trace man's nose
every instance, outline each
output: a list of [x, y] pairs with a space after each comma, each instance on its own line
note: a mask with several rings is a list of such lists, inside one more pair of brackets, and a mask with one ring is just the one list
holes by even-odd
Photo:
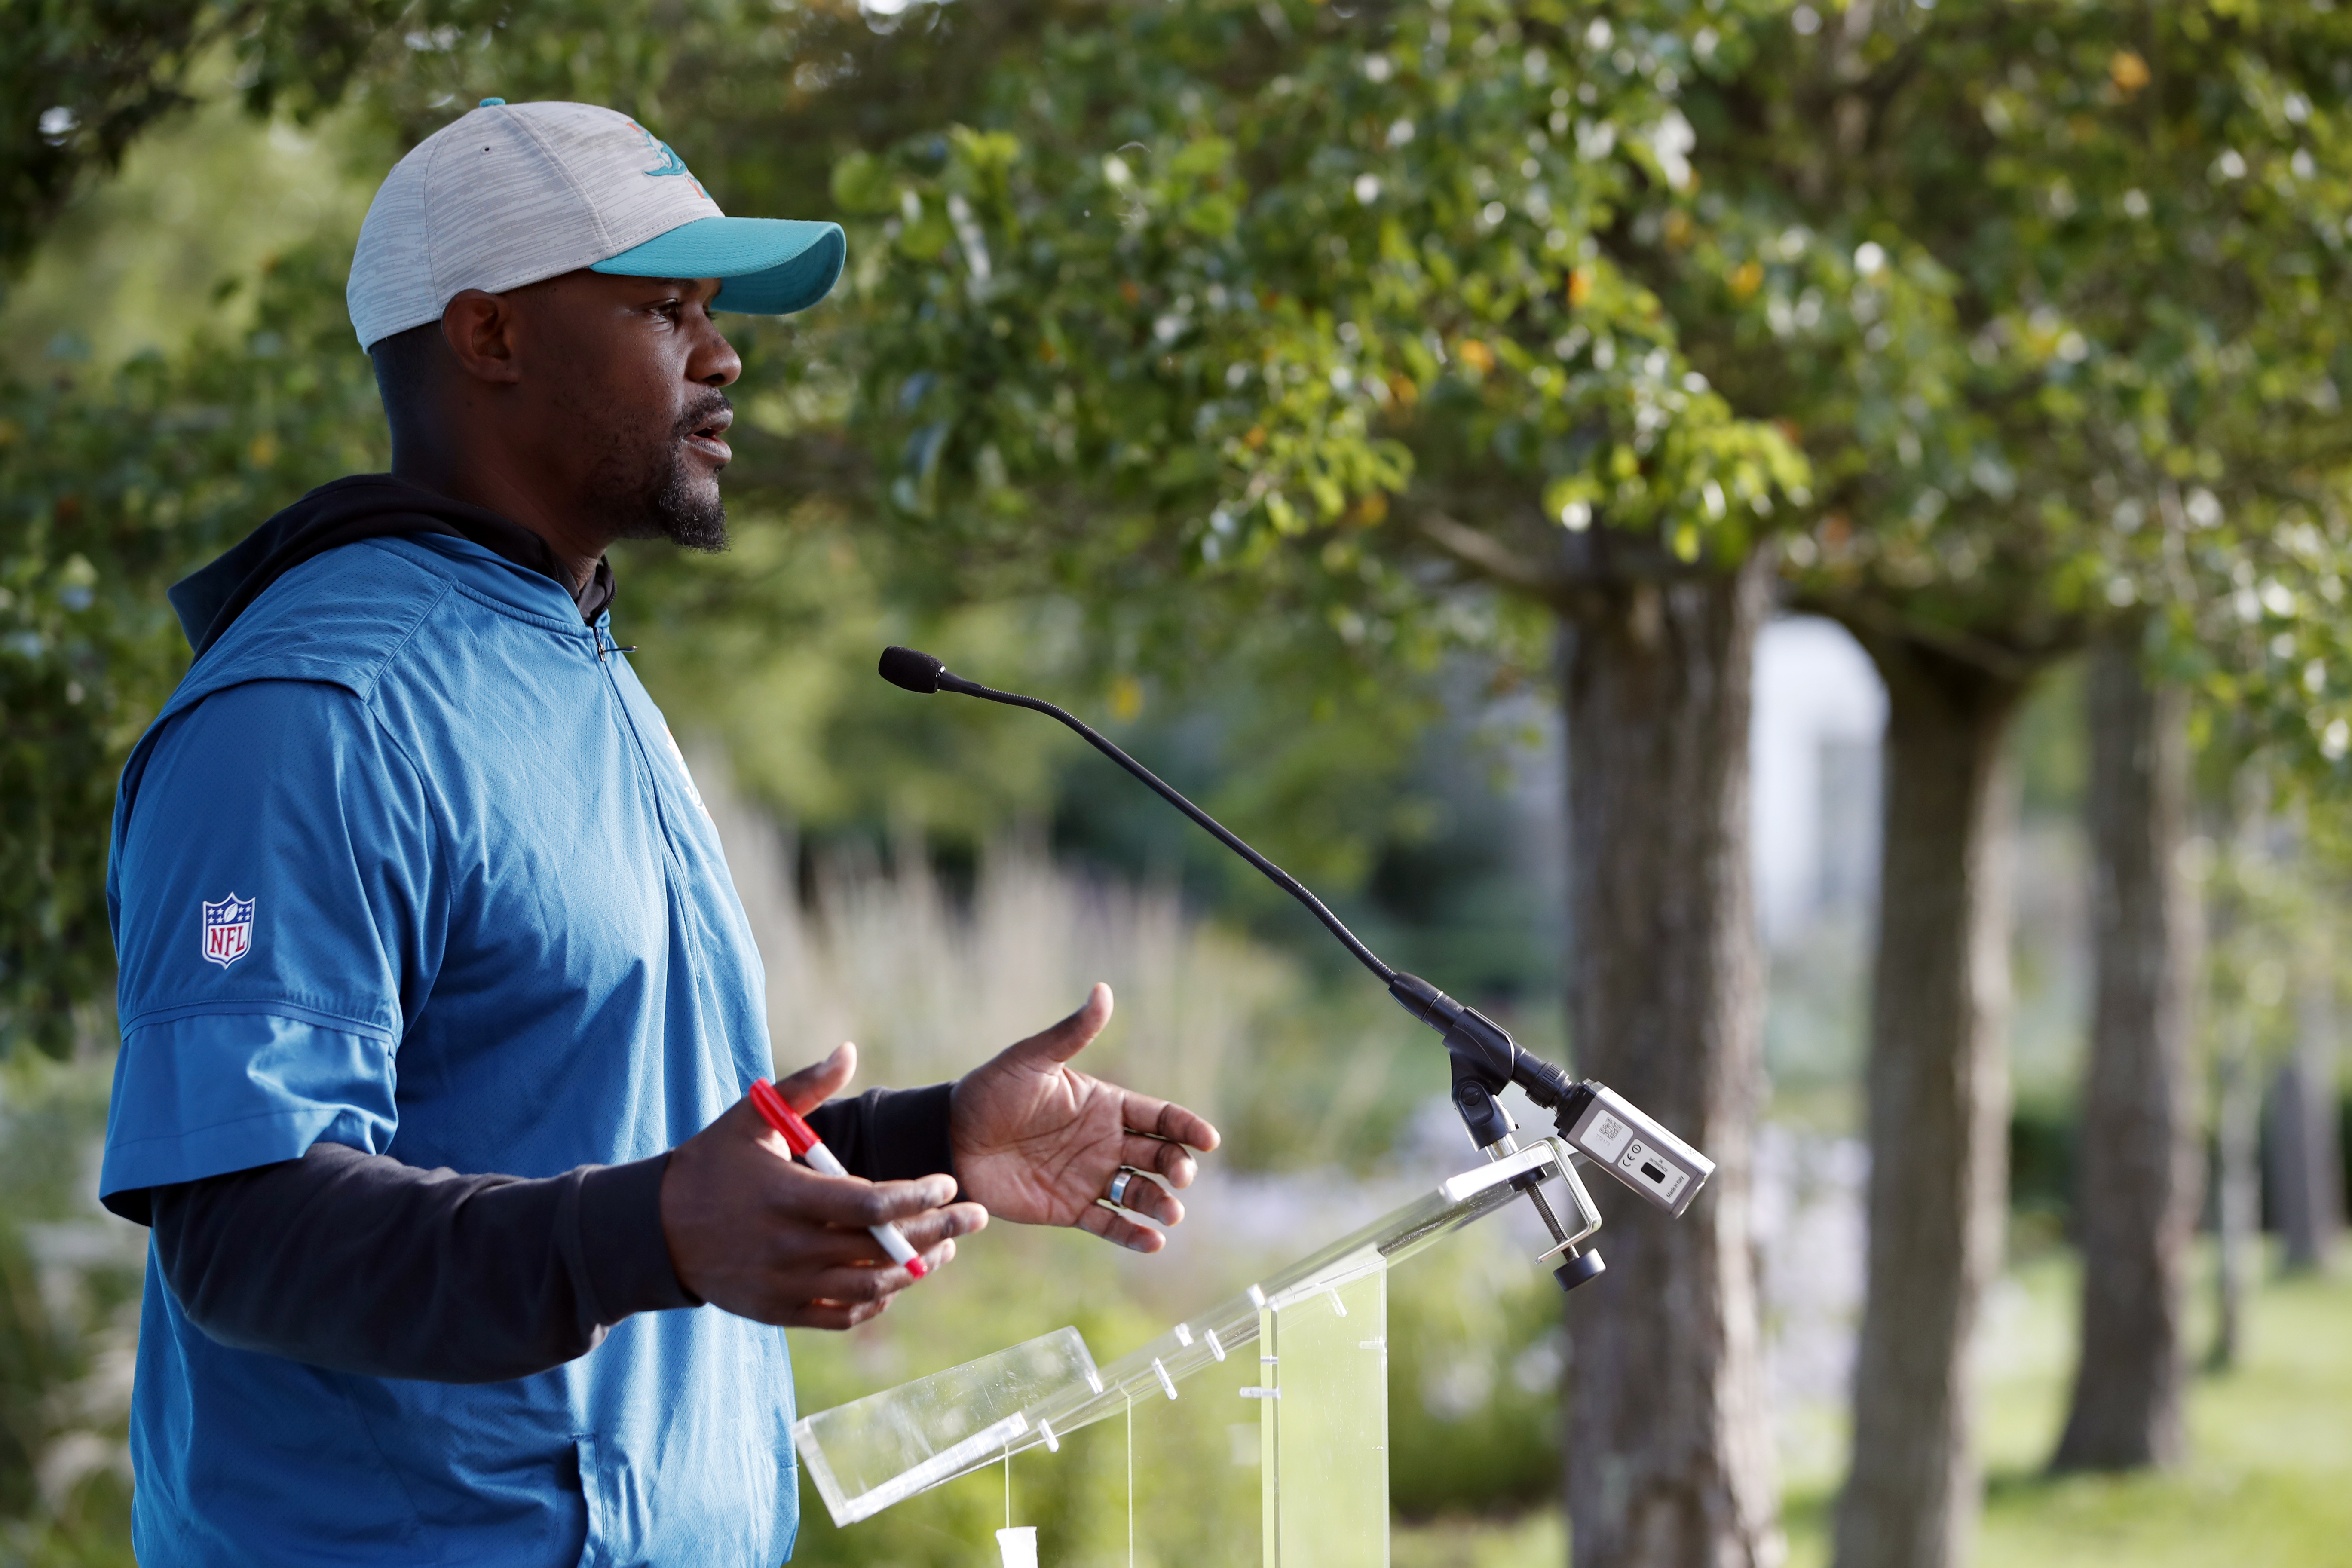
[[688, 379], [713, 387], [726, 387], [740, 378], [742, 367], [740, 356], [721, 331], [706, 316], [704, 331], [690, 359], [687, 373]]

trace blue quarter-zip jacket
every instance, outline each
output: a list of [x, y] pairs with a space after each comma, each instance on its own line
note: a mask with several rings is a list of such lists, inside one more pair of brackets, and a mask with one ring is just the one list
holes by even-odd
[[[535, 1176], [653, 1156], [694, 1134], [771, 1069], [761, 969], [710, 823], [661, 717], [599, 621], [590, 628], [557, 584], [462, 538], [422, 534], [354, 542], [306, 562], [272, 584], [201, 657], [128, 762], [118, 804], [108, 893], [121, 965], [120, 1055], [100, 1185], [108, 1195], [290, 1160], [320, 1140], [429, 1166]], [[217, 1344], [187, 1321], [150, 1259], [133, 1404], [134, 1544], [148, 1563], [774, 1564], [789, 1555], [797, 1522], [790, 1368], [782, 1332], [707, 1308], [631, 1316], [582, 1359], [513, 1382], [465, 1385], [362, 1377]]]

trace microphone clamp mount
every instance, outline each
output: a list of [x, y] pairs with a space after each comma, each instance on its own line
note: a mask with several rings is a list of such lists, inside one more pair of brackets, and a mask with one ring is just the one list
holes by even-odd
[[[1552, 1113], [1559, 1134], [1571, 1148], [1655, 1206], [1680, 1216], [1715, 1170], [1712, 1162], [1604, 1084], [1571, 1079], [1564, 1070], [1521, 1048], [1502, 1026], [1421, 978], [1384, 964], [1317, 896], [1090, 726], [1051, 702], [997, 689], [950, 673], [941, 660], [913, 649], [893, 646], [882, 653], [878, 673], [896, 686], [921, 694], [948, 691], [1040, 712], [1065, 724], [1297, 900], [1381, 983], [1406, 1011], [1441, 1034], [1452, 1068], [1452, 1100], [1475, 1146], [1494, 1160], [1517, 1151], [1513, 1124], [1497, 1098], [1507, 1085], [1517, 1084], [1532, 1102]], [[1546, 1256], [1565, 1255], [1555, 1275], [1568, 1290], [1602, 1272], [1601, 1256], [1583, 1242], [1600, 1222], [1575, 1169], [1564, 1163], [1560, 1171], [1588, 1224], [1572, 1239], [1543, 1195], [1539, 1178], [1523, 1175], [1513, 1184], [1530, 1197], [1556, 1244]]]

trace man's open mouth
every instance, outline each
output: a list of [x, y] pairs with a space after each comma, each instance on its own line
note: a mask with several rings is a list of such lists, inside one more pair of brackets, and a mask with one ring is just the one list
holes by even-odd
[[733, 422], [732, 410], [722, 406], [688, 432], [684, 440], [688, 447], [722, 466], [731, 460], [731, 448], [723, 437]]

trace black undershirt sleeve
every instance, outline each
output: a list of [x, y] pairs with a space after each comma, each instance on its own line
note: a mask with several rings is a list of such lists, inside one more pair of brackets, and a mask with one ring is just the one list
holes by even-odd
[[872, 1181], [907, 1180], [952, 1171], [950, 1113], [952, 1082], [908, 1090], [871, 1089], [855, 1099], [826, 1101], [806, 1116], [811, 1127], [852, 1174]]
[[152, 1205], [159, 1270], [192, 1321], [217, 1342], [366, 1375], [457, 1383], [498, 1382], [549, 1369], [593, 1350], [611, 1324], [634, 1312], [696, 1304], [674, 1278], [661, 1228], [658, 1194], [667, 1154], [621, 1166], [588, 1166], [538, 1181], [415, 1168], [391, 1158], [321, 1142], [297, 1160], [152, 1190]]
[[[191, 1321], [217, 1342], [361, 1374], [454, 1383], [498, 1382], [549, 1369], [592, 1351], [611, 1325], [635, 1312], [700, 1305], [677, 1280], [660, 1221], [659, 1191], [667, 1154], [617, 1166], [587, 1166], [541, 1180], [425, 1169], [325, 1142], [296, 1160], [110, 1198], [115, 1212], [152, 1224], [159, 1270]], [[909, 1091], [877, 1090], [818, 1108], [809, 1120], [851, 1173], [873, 1180], [900, 1179], [952, 1170], [947, 1132], [950, 1084]]]

